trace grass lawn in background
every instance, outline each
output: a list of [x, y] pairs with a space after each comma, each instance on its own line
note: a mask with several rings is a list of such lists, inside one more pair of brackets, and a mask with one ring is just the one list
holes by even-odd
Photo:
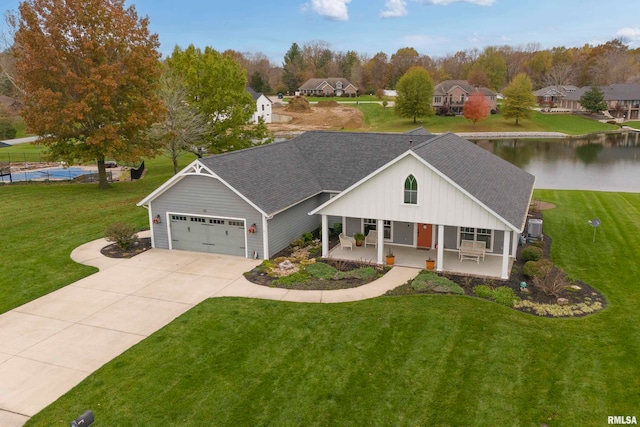
[[618, 126], [602, 123], [582, 117], [570, 115], [559, 115], [543, 114], [534, 110], [531, 120], [521, 120], [519, 125], [515, 126], [515, 120], [505, 120], [501, 114], [490, 115], [488, 119], [478, 123], [474, 126], [472, 122], [461, 116], [446, 117], [433, 115], [425, 118], [418, 118], [415, 125], [412, 119], [402, 118], [396, 115], [394, 109], [390, 107], [384, 108], [378, 104], [361, 104], [357, 106], [364, 114], [364, 131], [393, 132], [404, 132], [414, 129], [422, 124], [427, 130], [434, 133], [452, 132], [562, 132], [571, 135], [580, 135], [597, 132], [617, 130]]
[[[638, 321], [640, 238], [640, 194], [548, 190], [535, 192], [535, 197], [556, 204], [556, 208], [544, 212], [544, 231], [553, 238], [552, 259], [573, 278], [580, 279], [602, 291], [609, 303], [605, 310], [583, 318], [557, 319], [535, 317], [474, 297], [433, 295], [386, 297], [345, 304], [303, 304], [235, 298], [209, 299], [108, 364], [36, 416], [26, 425], [39, 426], [64, 425], [86, 409], [92, 409], [100, 425], [136, 426], [341, 425], [440, 425], [605, 426], [609, 415], [636, 415], [640, 404], [640, 327]], [[588, 221], [596, 216], [602, 220], [595, 242]], [[50, 262], [50, 275], [59, 273], [61, 265]], [[85, 215], [70, 209], [67, 215]], [[129, 203], [127, 192], [121, 202]]]

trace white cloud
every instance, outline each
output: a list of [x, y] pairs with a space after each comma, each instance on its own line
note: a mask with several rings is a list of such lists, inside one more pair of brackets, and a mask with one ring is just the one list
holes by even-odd
[[464, 2], [478, 5], [483, 6], [490, 6], [494, 4], [496, 0], [415, 0], [418, 2], [423, 4], [442, 5], [447, 5], [456, 2]]
[[303, 10], [311, 10], [319, 15], [331, 20], [342, 21], [346, 21], [349, 19], [347, 5], [352, 0], [311, 0], [311, 2], [303, 5]]
[[380, 16], [382, 18], [388, 18], [404, 16], [408, 14], [406, 7], [407, 3], [405, 0], [387, 0], [385, 4], [385, 10], [381, 11]]
[[626, 27], [621, 29], [616, 32], [616, 36], [622, 40], [622, 41], [631, 45], [636, 45], [640, 44], [640, 28], [632, 28]]

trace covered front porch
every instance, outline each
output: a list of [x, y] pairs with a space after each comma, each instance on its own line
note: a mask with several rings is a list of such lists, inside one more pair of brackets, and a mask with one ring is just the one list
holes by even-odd
[[[457, 251], [444, 250], [442, 256], [442, 271], [454, 274], [501, 279], [502, 275], [503, 260], [501, 255], [493, 254], [487, 254], [484, 260], [480, 259], [479, 263], [473, 260], [466, 260], [460, 261]], [[398, 246], [386, 244], [384, 248], [385, 254], [391, 249], [395, 257], [394, 265], [426, 269], [426, 259], [430, 257], [433, 261], [437, 259], [437, 251], [433, 249], [419, 249], [403, 246]], [[357, 246], [352, 249], [343, 248], [338, 244], [329, 250], [329, 258], [372, 263], [377, 263], [377, 248], [370, 246]], [[514, 260], [510, 256], [508, 268], [510, 272]]]

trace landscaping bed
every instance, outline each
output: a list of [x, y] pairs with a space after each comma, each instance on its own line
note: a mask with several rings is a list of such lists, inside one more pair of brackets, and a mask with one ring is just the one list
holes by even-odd
[[135, 241], [131, 243], [128, 247], [124, 248], [120, 246], [116, 243], [113, 243], [101, 249], [101, 253], [105, 256], [112, 258], [132, 258], [132, 257], [148, 250], [151, 248], [151, 238], [140, 238]]

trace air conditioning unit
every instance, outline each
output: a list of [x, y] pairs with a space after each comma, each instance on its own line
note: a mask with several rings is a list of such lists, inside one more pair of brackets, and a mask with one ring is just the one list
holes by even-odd
[[537, 238], [538, 238], [542, 237], [543, 231], [543, 221], [540, 219], [529, 219], [528, 222], [527, 233], [528, 237]]

